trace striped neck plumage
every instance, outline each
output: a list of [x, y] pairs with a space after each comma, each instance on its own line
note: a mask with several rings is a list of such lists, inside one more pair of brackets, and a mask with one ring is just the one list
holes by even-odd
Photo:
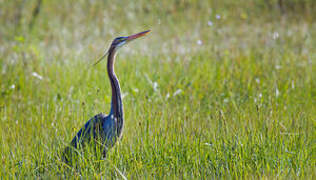
[[111, 47], [109, 51], [108, 57], [107, 68], [109, 79], [111, 84], [112, 94], [111, 106], [110, 117], [111, 117], [115, 118], [117, 127], [117, 135], [120, 136], [121, 136], [123, 127], [123, 107], [119, 82], [114, 71], [114, 63], [115, 59], [116, 51], [114, 47]]

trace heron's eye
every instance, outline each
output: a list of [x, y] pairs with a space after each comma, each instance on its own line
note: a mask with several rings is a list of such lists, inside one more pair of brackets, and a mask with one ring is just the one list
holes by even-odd
[[124, 38], [122, 37], [120, 37], [116, 39], [119, 43], [120, 42], [124, 40]]

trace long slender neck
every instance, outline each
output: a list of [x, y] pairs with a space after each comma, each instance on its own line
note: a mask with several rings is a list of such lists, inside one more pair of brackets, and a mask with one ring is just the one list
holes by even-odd
[[123, 107], [119, 82], [114, 71], [114, 63], [115, 59], [116, 51], [115, 49], [111, 47], [109, 51], [107, 66], [108, 76], [111, 84], [112, 92], [112, 97], [111, 106], [110, 117], [111, 117], [115, 118], [116, 122], [115, 125], [116, 123], [117, 136], [119, 136], [119, 138], [122, 134], [123, 125], [124, 121], [123, 116]]

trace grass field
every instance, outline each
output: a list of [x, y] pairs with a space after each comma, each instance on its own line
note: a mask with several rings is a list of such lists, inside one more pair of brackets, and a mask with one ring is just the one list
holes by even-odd
[[[306, 0], [302, 1], [291, 0], [280, 8], [276, 1], [193, 1], [170, 1], [164, 0], [153, 3], [143, 0], [135, 2], [125, 0], [114, 3], [98, 1], [41, 1], [10, 1], [0, 0], [0, 153], [1, 159], [0, 176], [6, 178], [63, 178], [71, 176], [75, 178], [100, 177], [120, 179], [162, 179], [177, 178], [192, 179], [245, 178], [316, 179], [316, 163], [316, 39], [315, 2]], [[90, 66], [105, 50], [115, 37], [133, 34], [151, 28], [151, 34], [120, 49], [116, 63], [116, 71], [121, 84], [126, 123], [122, 140], [109, 152], [106, 160], [100, 160], [90, 153], [79, 158], [77, 169], [67, 166], [59, 159], [59, 154], [89, 118], [100, 112], [108, 113], [110, 108], [110, 85], [106, 72], [106, 63], [102, 62], [96, 66]]]

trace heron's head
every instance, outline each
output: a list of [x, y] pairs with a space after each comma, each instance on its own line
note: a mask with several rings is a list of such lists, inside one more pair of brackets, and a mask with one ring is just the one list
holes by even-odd
[[94, 65], [100, 62], [109, 52], [110, 51], [113, 51], [118, 49], [126, 44], [131, 41], [140, 37], [147, 35], [150, 31], [151, 30], [146, 30], [148, 31], [145, 31], [132, 35], [125, 37], [118, 37], [113, 40], [110, 48], [109, 51], [107, 51]]
[[131, 41], [140, 37], [147, 35], [150, 31], [151, 30], [146, 30], [148, 31], [145, 31], [132, 35], [125, 37], [118, 37], [114, 39], [111, 45], [111, 47], [115, 47], [113, 48], [117, 49], [121, 47]]

